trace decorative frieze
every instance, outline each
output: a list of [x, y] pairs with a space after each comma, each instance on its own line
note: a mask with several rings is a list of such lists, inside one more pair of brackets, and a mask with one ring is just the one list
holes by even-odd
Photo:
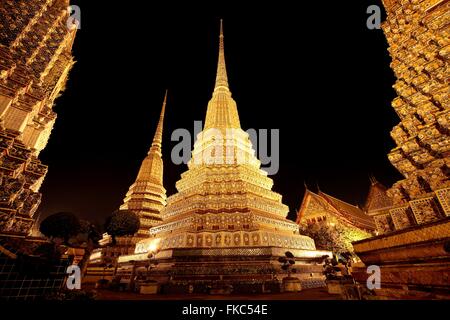
[[[315, 250], [314, 240], [306, 236], [282, 235], [272, 232], [265, 232], [261, 231], [247, 232], [243, 231], [227, 232], [222, 231], [220, 232], [207, 232], [193, 233], [185, 232], [173, 235], [169, 235], [161, 239], [158, 245], [160, 250], [179, 248], [191, 248], [196, 247], [200, 248], [215, 247], [269, 247], [271, 246], [289, 248]], [[154, 238], [150, 238], [140, 242], [136, 246], [135, 253], [148, 252], [154, 242]]]
[[443, 211], [446, 216], [450, 216], [450, 188], [444, 188], [446, 189], [441, 189], [436, 191], [436, 195], [439, 202]]
[[416, 222], [411, 212], [411, 210], [409, 206], [405, 206], [403, 207], [399, 207], [392, 209], [389, 210], [391, 216], [396, 230], [407, 228], [416, 224]]
[[391, 232], [395, 230], [395, 226], [393, 222], [392, 216], [388, 213], [384, 213], [386, 214], [382, 214], [374, 216], [374, 220], [379, 234], [383, 234]]
[[414, 200], [409, 203], [416, 219], [419, 224], [423, 223], [430, 222], [437, 220], [442, 217], [439, 212], [435, 202], [434, 197], [423, 198]]

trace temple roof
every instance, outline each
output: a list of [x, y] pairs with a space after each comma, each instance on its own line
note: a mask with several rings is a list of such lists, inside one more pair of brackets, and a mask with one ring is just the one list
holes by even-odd
[[372, 218], [368, 215], [360, 208], [343, 201], [320, 191], [319, 195], [325, 199], [337, 210], [346, 218], [351, 222], [357, 226], [364, 228], [364, 229], [375, 230], [376, 228]]
[[364, 208], [365, 208], [366, 212], [371, 212], [381, 210], [392, 206], [393, 204], [392, 199], [388, 197], [386, 192], [387, 188], [376, 180], [375, 178], [371, 178], [371, 184]]
[[324, 210], [334, 215], [338, 218], [342, 218], [356, 227], [370, 231], [376, 228], [372, 217], [366, 214], [362, 209], [357, 206], [352, 205], [346, 202], [329, 195], [321, 191], [317, 194], [307, 189], [306, 189], [301, 207], [298, 213], [297, 224], [304, 217], [309, 203], [311, 203], [311, 199], [314, 202], [316, 209]]

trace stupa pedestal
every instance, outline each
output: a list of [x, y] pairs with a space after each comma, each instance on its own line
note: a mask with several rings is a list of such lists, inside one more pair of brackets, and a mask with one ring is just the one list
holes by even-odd
[[188, 293], [190, 285], [193, 292], [208, 292], [209, 288], [220, 286], [224, 287], [231, 285], [234, 291], [247, 291], [251, 290], [255, 292], [272, 291], [280, 290], [282, 279], [288, 276], [281, 268], [279, 257], [285, 256], [285, 252], [289, 251], [294, 254], [296, 262], [294, 268], [298, 271], [292, 275], [300, 280], [303, 289], [324, 286], [323, 268], [320, 258], [325, 255], [331, 256], [331, 252], [306, 249], [292, 249], [276, 247], [225, 247], [223, 248], [179, 248], [163, 250], [155, 255], [144, 253], [120, 257], [119, 264], [124, 278], [130, 277], [132, 273], [138, 278], [150, 278], [162, 284], [164, 292]]

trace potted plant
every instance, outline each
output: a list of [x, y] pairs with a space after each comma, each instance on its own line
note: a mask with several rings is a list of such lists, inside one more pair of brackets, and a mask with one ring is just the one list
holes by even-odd
[[157, 281], [153, 280], [146, 280], [142, 282], [140, 286], [140, 291], [138, 291], [142, 294], [156, 294], [158, 293], [159, 285]]
[[111, 268], [113, 267], [112, 263], [112, 259], [109, 257], [105, 257], [101, 265], [101, 267], [103, 267], [102, 279], [99, 279], [96, 283], [95, 287], [98, 289], [105, 289], [107, 288], [109, 284], [109, 280], [107, 279], [105, 279], [106, 270]]
[[[147, 279], [143, 281], [140, 284], [139, 292], [142, 294], [157, 294], [159, 290], [159, 283], [156, 281], [151, 279]], [[146, 264], [147, 276], [148, 277], [150, 269], [156, 266], [158, 262], [154, 261], [156, 262]]]
[[282, 279], [282, 285], [283, 291], [288, 292], [298, 292], [302, 290], [301, 284], [300, 280], [296, 277], [291, 277], [291, 273], [296, 273], [297, 270], [293, 267], [295, 263], [295, 258], [293, 254], [291, 252], [287, 251], [284, 257], [281, 257], [277, 260], [280, 262], [282, 270], [287, 272], [288, 276]]
[[100, 279], [96, 282], [95, 287], [97, 289], [106, 289], [108, 287], [109, 281], [110, 280], [104, 279]]
[[332, 259], [325, 255], [324, 259], [323, 274], [325, 275], [328, 292], [330, 294], [341, 294], [343, 293], [342, 288], [342, 282], [344, 279], [343, 277], [338, 275], [338, 271], [339, 273], [341, 268], [337, 267], [337, 262], [334, 258]]

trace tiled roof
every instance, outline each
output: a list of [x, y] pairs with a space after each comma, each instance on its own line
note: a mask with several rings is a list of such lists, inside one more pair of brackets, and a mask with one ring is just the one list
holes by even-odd
[[368, 230], [375, 230], [376, 228], [372, 217], [366, 214], [362, 209], [357, 206], [352, 205], [320, 191], [318, 195], [325, 199], [338, 211], [348, 220], [353, 224], [358, 227]]
[[365, 205], [365, 209], [367, 212], [371, 212], [387, 208], [393, 206], [392, 200], [388, 197], [386, 193], [387, 190], [380, 182], [376, 182], [371, 185], [367, 199]]

